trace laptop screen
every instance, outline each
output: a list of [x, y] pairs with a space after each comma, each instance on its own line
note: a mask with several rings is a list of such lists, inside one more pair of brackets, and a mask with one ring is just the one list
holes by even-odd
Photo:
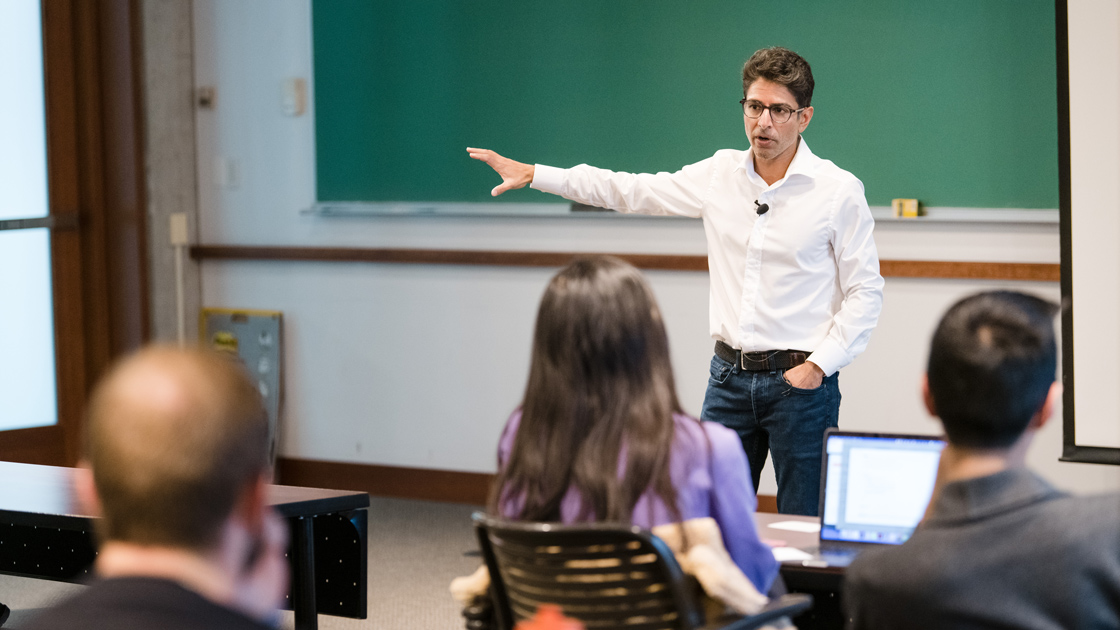
[[820, 540], [894, 544], [901, 544], [907, 540], [922, 517], [932, 494], [941, 451], [945, 445], [942, 439], [930, 436], [853, 433], [831, 430], [825, 435]]

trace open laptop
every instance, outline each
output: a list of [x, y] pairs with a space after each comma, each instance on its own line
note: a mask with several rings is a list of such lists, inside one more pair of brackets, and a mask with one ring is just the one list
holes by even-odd
[[818, 548], [806, 549], [813, 557], [802, 562], [806, 566], [846, 566], [869, 545], [900, 544], [908, 539], [923, 516], [932, 493], [944, 439], [932, 436], [850, 432], [830, 429], [825, 433], [819, 511], [821, 522]]

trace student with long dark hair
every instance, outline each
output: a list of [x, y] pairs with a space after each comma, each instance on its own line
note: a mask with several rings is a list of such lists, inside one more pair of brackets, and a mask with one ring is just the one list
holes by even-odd
[[684, 414], [677, 399], [665, 330], [659, 309], [647, 284], [634, 267], [614, 257], [596, 257], [577, 260], [560, 271], [550, 282], [541, 303], [534, 336], [529, 377], [523, 403], [509, 420], [499, 443], [499, 471], [491, 492], [490, 511], [508, 518], [537, 521], [604, 521], [630, 523], [648, 528], [700, 517], [712, 517], [720, 527], [725, 545], [732, 558], [759, 591], [766, 594], [778, 571], [770, 549], [758, 539], [753, 517], [757, 502], [750, 479], [748, 465], [737, 434], [719, 424], [699, 421]]

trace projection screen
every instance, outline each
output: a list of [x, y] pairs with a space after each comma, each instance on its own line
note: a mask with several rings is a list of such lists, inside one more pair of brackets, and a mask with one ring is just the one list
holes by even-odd
[[1061, 235], [1061, 284], [1064, 306], [1062, 320], [1064, 442], [1062, 461], [1120, 464], [1120, 3], [1116, 0], [1060, 0], [1056, 4]]

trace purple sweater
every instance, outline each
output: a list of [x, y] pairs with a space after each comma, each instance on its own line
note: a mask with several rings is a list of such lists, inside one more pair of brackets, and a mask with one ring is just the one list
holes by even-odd
[[[770, 548], [759, 540], [754, 520], [757, 501], [749, 476], [749, 466], [739, 439], [735, 432], [719, 424], [708, 422], [701, 423], [687, 416], [674, 415], [676, 429], [670, 457], [670, 477], [677, 494], [682, 519], [712, 517], [720, 527], [725, 545], [733, 560], [761, 593], [767, 593], [778, 571], [778, 565]], [[631, 518], [633, 524], [646, 528], [674, 522], [666, 505], [652, 490], [648, 490], [638, 500]], [[500, 439], [498, 453], [499, 467], [505, 467], [522, 417], [519, 409], [510, 417]], [[561, 517], [564, 522], [574, 522], [580, 513], [580, 498], [576, 489], [570, 489], [561, 504]], [[511, 501], [501, 507], [504, 515], [509, 516], [516, 508]], [[708, 445], [709, 440], [711, 445], [711, 457], [709, 462]]]

